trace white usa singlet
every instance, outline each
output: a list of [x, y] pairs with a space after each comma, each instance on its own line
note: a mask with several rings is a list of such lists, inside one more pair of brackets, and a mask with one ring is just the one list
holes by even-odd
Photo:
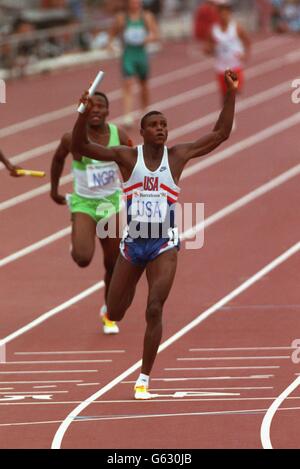
[[215, 56], [216, 58], [215, 67], [218, 72], [224, 72], [227, 68], [233, 69], [242, 68], [242, 62], [240, 56], [245, 53], [243, 44], [238, 35], [237, 26], [236, 22], [231, 21], [227, 27], [226, 31], [222, 30], [219, 24], [215, 24], [212, 29], [212, 36], [215, 43]]
[[[131, 221], [146, 223], [164, 223], [169, 213], [169, 207], [176, 203], [181, 189], [174, 182], [169, 165], [168, 154], [168, 150], [165, 145], [163, 155], [160, 166], [154, 171], [149, 170], [145, 163], [143, 153], [143, 144], [136, 147], [138, 152], [136, 164], [128, 181], [123, 183], [123, 189], [127, 204], [127, 220], [128, 226]], [[174, 220], [171, 220], [170, 225], [174, 225]]]

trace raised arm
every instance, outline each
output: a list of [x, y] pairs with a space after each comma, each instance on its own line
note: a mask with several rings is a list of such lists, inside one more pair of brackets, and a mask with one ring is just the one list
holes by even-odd
[[128, 178], [135, 163], [136, 156], [137, 154], [136, 149], [131, 146], [124, 146], [108, 147], [89, 141], [87, 134], [87, 121], [88, 115], [92, 107], [92, 102], [88, 95], [88, 92], [85, 92], [80, 101], [86, 106], [84, 113], [79, 113], [77, 120], [73, 129], [71, 147], [71, 152], [73, 153], [74, 159], [80, 161], [83, 155], [90, 158], [101, 161], [113, 161], [117, 163], [120, 169], [122, 175], [125, 180]]
[[88, 95], [88, 92], [85, 92], [80, 101], [87, 107], [83, 113], [78, 113], [78, 117], [73, 129], [72, 135], [71, 150], [76, 161], [77, 160], [81, 160], [82, 155], [100, 161], [114, 161], [117, 163], [121, 163], [121, 156], [120, 147], [106, 147], [89, 141], [87, 134], [87, 118], [92, 106], [92, 102]]
[[60, 195], [58, 192], [59, 181], [64, 168], [65, 160], [68, 155], [70, 151], [71, 141], [71, 134], [66, 132], [63, 136], [56, 150], [52, 160], [51, 167], [51, 190], [50, 194], [52, 199], [57, 203], [62, 205], [66, 204], [66, 200], [64, 196]]
[[225, 79], [227, 86], [227, 91], [224, 102], [223, 108], [213, 130], [213, 131], [192, 143], [182, 144], [175, 148], [176, 153], [178, 153], [179, 157], [183, 160], [184, 164], [190, 159], [206, 155], [217, 147], [223, 142], [228, 139], [231, 132], [233, 122], [235, 105], [235, 96], [238, 86], [238, 82], [236, 74], [228, 69], [225, 73]]

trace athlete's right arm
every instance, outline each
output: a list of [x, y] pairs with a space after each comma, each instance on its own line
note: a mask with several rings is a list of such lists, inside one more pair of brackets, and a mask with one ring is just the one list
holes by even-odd
[[57, 203], [62, 205], [66, 204], [66, 200], [64, 196], [60, 195], [58, 191], [59, 181], [64, 168], [65, 160], [68, 155], [70, 151], [71, 139], [71, 134], [66, 132], [63, 136], [56, 150], [52, 160], [51, 167], [51, 190], [50, 194], [52, 199]]

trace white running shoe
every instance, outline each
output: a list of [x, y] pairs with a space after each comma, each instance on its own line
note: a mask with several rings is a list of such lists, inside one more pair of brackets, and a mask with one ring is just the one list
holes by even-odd
[[103, 333], [107, 335], [120, 333], [119, 332], [119, 328], [116, 322], [114, 321], [109, 320], [109, 319], [107, 316], [106, 307], [103, 306], [100, 311], [100, 317], [103, 324]]
[[135, 391], [134, 398], [137, 400], [147, 400], [153, 398], [151, 397], [155, 397], [148, 392], [148, 388], [146, 385], [140, 384], [136, 384], [134, 388], [134, 393]]

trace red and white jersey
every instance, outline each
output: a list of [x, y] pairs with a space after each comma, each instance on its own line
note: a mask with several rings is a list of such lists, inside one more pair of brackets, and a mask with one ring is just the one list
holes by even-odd
[[212, 28], [212, 36], [215, 43], [215, 67], [218, 72], [224, 72], [227, 68], [234, 69], [238, 69], [242, 67], [242, 62], [241, 57], [245, 52], [243, 44], [238, 35], [237, 27], [237, 23], [235, 21], [231, 21], [225, 31], [220, 28], [222, 27], [218, 24], [215, 24]]
[[165, 145], [163, 156], [159, 167], [154, 171], [149, 170], [145, 163], [143, 153], [143, 144], [137, 147], [138, 154], [136, 164], [128, 181], [122, 184], [127, 203], [127, 217], [128, 223], [132, 220], [149, 223], [161, 223], [165, 221], [168, 212], [168, 208], [172, 205], [176, 203], [181, 189], [174, 182], [169, 165], [168, 154], [168, 150]]

